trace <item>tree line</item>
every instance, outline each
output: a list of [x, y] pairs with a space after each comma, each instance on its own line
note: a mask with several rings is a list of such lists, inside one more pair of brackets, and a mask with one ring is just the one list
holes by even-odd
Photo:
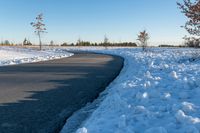
[[95, 41], [95, 43], [87, 41], [80, 41], [82, 42], [72, 43], [64, 43], [60, 45], [63, 46], [99, 46], [110, 47], [114, 46], [125, 47], [137, 47], [137, 44], [133, 42], [125, 42], [111, 43], [112, 42], [104, 43], [105, 42], [97, 43]]
[[7, 40], [3, 41], [1, 41], [0, 44], [2, 46], [14, 46], [15, 44], [11, 42], [10, 42]]

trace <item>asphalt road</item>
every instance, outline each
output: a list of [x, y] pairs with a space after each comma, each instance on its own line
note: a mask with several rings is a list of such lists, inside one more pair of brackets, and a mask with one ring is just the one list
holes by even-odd
[[123, 59], [116, 56], [104, 55], [88, 53], [78, 53], [71, 57], [43, 62], [10, 66], [0, 67], [0, 133], [53, 133], [58, 132], [65, 122], [66, 119], [71, 116], [73, 112], [79, 109], [89, 102], [93, 101], [119, 73], [123, 65]]

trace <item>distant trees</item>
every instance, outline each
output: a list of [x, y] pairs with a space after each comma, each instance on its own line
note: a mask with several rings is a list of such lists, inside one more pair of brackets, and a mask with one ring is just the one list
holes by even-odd
[[177, 3], [179, 8], [180, 8], [182, 13], [188, 18], [188, 20], [183, 27], [192, 35], [200, 36], [200, 0], [193, 0], [193, 2], [190, 0], [183, 0], [183, 3], [179, 3], [179, 2]]
[[[137, 44], [133, 42], [125, 42], [113, 43], [109, 42], [106, 46], [115, 47], [115, 46], [120, 47], [137, 47]], [[105, 48], [105, 44], [104, 43], [100, 43], [93, 46], [104, 46]]]
[[24, 47], [25, 46], [32, 45], [32, 43], [28, 40], [25, 38], [23, 42]]
[[145, 29], [144, 31], [143, 31], [138, 34], [138, 38], [137, 39], [140, 43], [141, 47], [142, 45], [143, 51], [146, 51], [147, 45], [148, 47], [148, 42], [147, 42], [149, 39], [150, 38], [149, 35]]
[[[70, 44], [66, 43], [66, 42], [61, 44], [61, 46], [101, 46], [105, 47], [105, 45], [104, 43], [99, 43], [87, 41], [84, 41], [78, 40], [76, 44], [72, 43], [71, 44], [69, 43]], [[137, 47], [137, 44], [133, 42], [125, 42], [115, 43], [111, 43], [109, 42], [106, 46], [115, 47], [115, 46], [120, 47]]]
[[81, 38], [78, 38], [76, 45], [77, 45], [81, 44], [82, 40], [81, 42]]
[[[88, 41], [84, 41], [79, 38], [77, 41], [76, 46], [94, 46], [94, 44], [92, 42]], [[75, 46], [73, 45], [75, 44], [71, 45], [69, 46]]]
[[4, 45], [10, 45], [10, 42], [7, 40], [5, 40], [4, 43]]
[[126, 47], [137, 47], [137, 44], [133, 42], [121, 42], [117, 43], [109, 43], [109, 46], [113, 46]]
[[93, 44], [88, 41], [81, 41], [79, 42], [75, 45], [80, 46], [91, 46]]
[[5, 46], [14, 46], [15, 44], [11, 42], [10, 42], [7, 40], [3, 41], [2, 42], [1, 40], [0, 45]]
[[185, 40], [185, 46], [190, 47], [196, 47], [194, 48], [200, 47], [200, 39], [198, 38], [193, 37], [189, 37], [186, 36], [182, 38]]
[[55, 41], [51, 40], [49, 45], [52, 46], [54, 45], [54, 42]]
[[73, 43], [67, 43], [65, 42], [60, 45], [61, 46], [75, 46], [75, 44]]
[[62, 46], [67, 46], [69, 45], [65, 42], [60, 45]]
[[40, 51], [42, 48], [41, 33], [45, 33], [46, 31], [45, 24], [43, 22], [43, 14], [39, 14], [36, 18], [36, 21], [35, 22], [31, 22], [31, 25], [35, 28], [35, 32], [39, 39]]

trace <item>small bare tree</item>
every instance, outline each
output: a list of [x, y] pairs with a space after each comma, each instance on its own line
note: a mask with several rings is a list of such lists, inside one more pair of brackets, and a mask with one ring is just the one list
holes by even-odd
[[188, 20], [185, 24], [185, 26], [183, 26], [189, 33], [189, 34], [198, 36], [199, 38], [200, 36], [200, 0], [193, 0], [193, 2], [190, 0], [183, 0], [183, 3], [179, 3], [179, 1], [177, 4], [179, 8], [180, 8], [182, 13], [188, 18]]
[[80, 47], [82, 42], [83, 42], [80, 37], [79, 37], [77, 41], [76, 46], [79, 46]]
[[142, 45], [143, 51], [146, 51], [146, 49], [148, 45], [147, 41], [148, 41], [150, 37], [149, 36], [149, 35], [145, 29], [144, 31], [140, 32], [138, 36], [138, 39], [137, 39], [140, 43], [141, 47]]
[[105, 44], [109, 43], [109, 40], [107, 36], [105, 34], [104, 38], [104, 42]]
[[107, 36], [105, 34], [104, 39], [104, 40], [103, 44], [107, 50], [107, 46], [109, 45], [109, 40]]
[[43, 14], [42, 13], [40, 14], [36, 17], [36, 22], [31, 22], [31, 24], [35, 29], [36, 36], [37, 34], [39, 39], [40, 50], [42, 50], [42, 44], [41, 37], [41, 33], [46, 33], [45, 23], [44, 25], [43, 20]]

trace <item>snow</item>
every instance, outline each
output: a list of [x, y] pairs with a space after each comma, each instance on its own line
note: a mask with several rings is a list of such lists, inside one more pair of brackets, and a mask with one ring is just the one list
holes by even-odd
[[88, 132], [86, 128], [83, 127], [83, 128], [78, 129], [77, 132], [78, 133], [87, 133]]
[[15, 64], [28, 63], [36, 62], [50, 60], [62, 58], [71, 56], [74, 54], [64, 51], [66, 50], [58, 49], [46, 49], [41, 51], [28, 48], [24, 48], [10, 47], [0, 47], [0, 66], [13, 65]]
[[[82, 124], [76, 132], [77, 133], [200, 133], [200, 101], [199, 99], [200, 95], [200, 61], [198, 58], [192, 61], [192, 57], [198, 53], [200, 56], [200, 51], [193, 49], [181, 49], [175, 48], [171, 49], [167, 48], [151, 48], [148, 52], [144, 52], [139, 48], [112, 48], [108, 49], [87, 47], [89, 48], [82, 48], [82, 50], [118, 55], [125, 59], [124, 66], [120, 74], [106, 89], [104, 93], [106, 93], [100, 104]], [[65, 133], [64, 129], [61, 133]]]
[[[124, 66], [120, 74], [106, 89], [101, 98], [100, 103], [93, 105], [94, 106], [99, 105], [95, 110], [92, 106], [91, 109], [86, 112], [91, 112], [89, 116], [76, 131], [76, 133], [200, 133], [200, 69], [200, 59], [195, 57], [193, 60], [193, 56], [200, 55], [200, 50], [196, 49], [181, 49], [153, 48], [146, 52], [142, 52], [140, 48], [107, 48], [107, 49], [95, 47], [86, 47], [82, 48], [67, 48], [70, 50], [81, 50], [117, 55], [122, 57], [125, 59]], [[57, 59], [72, 56], [73, 54], [66, 52], [67, 50], [59, 48], [53, 49], [47, 49], [40, 51], [31, 49], [12, 47], [0, 47], [0, 66], [10, 65], [43, 61]], [[62, 133], [67, 132], [67, 128], [63, 128]]]

